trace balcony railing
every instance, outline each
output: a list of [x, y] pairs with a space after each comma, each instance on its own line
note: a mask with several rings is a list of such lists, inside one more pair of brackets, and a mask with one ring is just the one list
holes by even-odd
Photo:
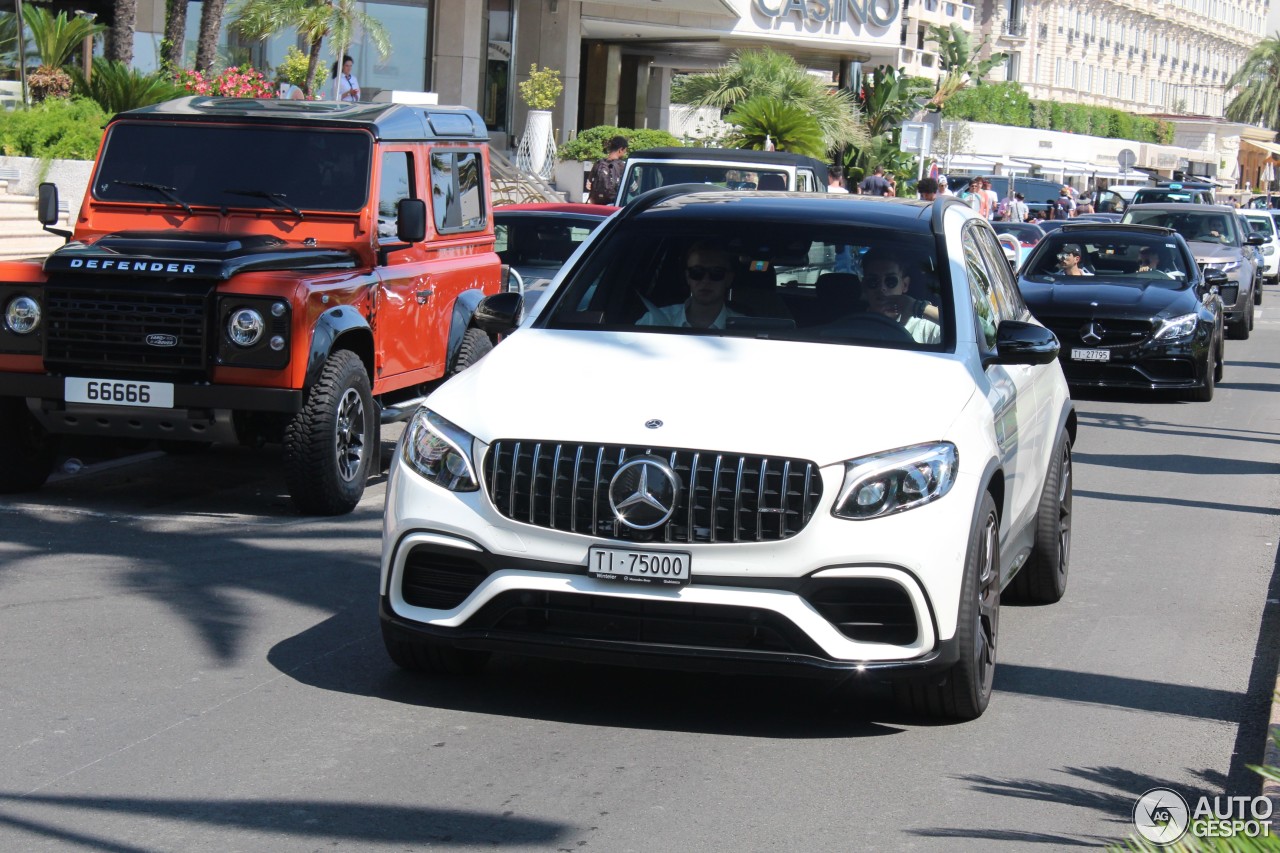
[[1007, 36], [1019, 38], [1025, 38], [1027, 35], [1027, 23], [1023, 21], [1010, 20], [1005, 23], [1005, 27], [1004, 31]]

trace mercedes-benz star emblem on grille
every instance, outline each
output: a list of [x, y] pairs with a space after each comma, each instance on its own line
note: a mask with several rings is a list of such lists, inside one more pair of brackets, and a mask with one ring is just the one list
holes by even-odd
[[661, 428], [664, 424], [663, 420], [657, 419], [650, 419], [645, 422], [645, 427], [651, 429], [656, 429]]
[[637, 530], [649, 530], [664, 524], [671, 518], [676, 506], [679, 481], [674, 471], [662, 460], [650, 457], [644, 457], [631, 460], [623, 464], [614, 475], [610, 483], [608, 493], [610, 504], [615, 516], [622, 524]]
[[147, 345], [157, 347], [175, 347], [178, 343], [178, 338], [170, 334], [157, 334], [148, 334], [145, 340]]
[[1092, 321], [1081, 329], [1081, 338], [1083, 342], [1091, 344], [1097, 344], [1102, 342], [1105, 330], [1096, 321]]

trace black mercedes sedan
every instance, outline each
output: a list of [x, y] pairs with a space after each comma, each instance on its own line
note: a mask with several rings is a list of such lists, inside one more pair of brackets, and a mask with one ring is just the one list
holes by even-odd
[[1202, 272], [1184, 238], [1173, 229], [1102, 222], [1070, 222], [1042, 239], [1021, 269], [1019, 283], [1023, 297], [1036, 318], [1056, 334], [1061, 344], [1060, 361], [1069, 384], [1075, 387], [1109, 387], [1143, 389], [1185, 389], [1190, 400], [1210, 401], [1223, 373], [1223, 311], [1218, 289], [1226, 284], [1224, 273], [1213, 269]]

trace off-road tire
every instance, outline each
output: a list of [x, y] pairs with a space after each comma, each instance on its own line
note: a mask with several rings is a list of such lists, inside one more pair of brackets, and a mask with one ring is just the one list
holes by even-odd
[[999, 519], [994, 500], [989, 492], [984, 494], [974, 528], [970, 534], [960, 597], [956, 635], [960, 659], [944, 672], [894, 684], [895, 700], [908, 713], [946, 719], [969, 720], [980, 717], [990, 700], [994, 675], [1000, 604], [999, 537]]
[[1073, 474], [1070, 436], [1065, 431], [1059, 438], [1049, 467], [1037, 512], [1035, 536], [1030, 556], [1005, 591], [1006, 601], [1030, 604], [1051, 604], [1060, 600], [1066, 592], [1070, 556], [1073, 486]]
[[1213, 400], [1218, 369], [1216, 363], [1215, 354], [1211, 351], [1208, 357], [1210, 362], [1206, 365], [1206, 374], [1204, 383], [1200, 387], [1191, 389], [1187, 393], [1187, 399], [1192, 402], [1209, 402]]
[[492, 341], [483, 330], [476, 328], [468, 328], [465, 333], [454, 362], [450, 375], [456, 375], [476, 363], [494, 348]]
[[368, 375], [359, 357], [351, 351], [337, 351], [330, 356], [323, 367], [319, 379], [309, 391], [303, 409], [290, 422], [284, 435], [284, 463], [286, 482], [294, 503], [303, 513], [317, 515], [337, 515], [349, 512], [357, 505], [363, 493], [369, 473], [379, 454], [380, 440]]
[[490, 657], [490, 652], [460, 649], [429, 639], [409, 639], [394, 633], [384, 624], [382, 628], [383, 641], [388, 655], [397, 666], [408, 671], [431, 674], [460, 676], [477, 674], [484, 669]]
[[48, 433], [29, 412], [24, 401], [18, 398], [0, 398], [0, 451], [4, 454], [0, 469], [0, 493], [8, 494], [36, 490], [43, 485], [52, 471], [58, 446], [58, 437]]

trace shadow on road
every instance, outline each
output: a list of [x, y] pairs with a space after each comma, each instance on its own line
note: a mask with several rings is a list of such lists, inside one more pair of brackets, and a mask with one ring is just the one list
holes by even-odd
[[[236, 830], [265, 832], [283, 839], [312, 839], [312, 843], [328, 847], [340, 842], [433, 846], [438, 843], [462, 846], [548, 845], [562, 839], [574, 828], [566, 824], [502, 814], [436, 809], [426, 805], [410, 807], [307, 800], [231, 800], [223, 801], [63, 795], [28, 795], [0, 792], [0, 804], [95, 812], [131, 819], [141, 826], [153, 821], [173, 821], [217, 831]], [[58, 821], [16, 817], [0, 807], [0, 827], [6, 826], [65, 844], [114, 853], [146, 853], [156, 848], [121, 843], [102, 836], [69, 830]]]

